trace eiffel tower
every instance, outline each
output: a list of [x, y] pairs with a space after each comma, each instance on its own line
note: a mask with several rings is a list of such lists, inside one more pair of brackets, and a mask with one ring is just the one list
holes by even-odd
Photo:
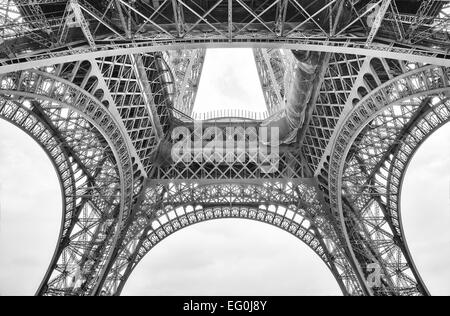
[[[436, 130], [450, 120], [450, 1], [436, 0], [138, 0], [0, 0], [0, 117], [26, 132], [45, 150], [58, 174], [63, 196], [63, 216], [57, 248], [36, 295], [63, 296], [119, 295], [135, 267], [162, 240], [188, 226], [215, 219], [235, 218], [253, 220], [273, 225], [295, 236], [313, 250], [333, 274], [344, 295], [430, 295], [410, 255], [402, 224], [400, 198], [405, 171], [418, 147]], [[252, 48], [266, 103], [266, 114], [258, 116], [247, 111], [219, 111], [198, 115], [193, 110], [207, 48]], [[278, 150], [278, 154], [255, 160], [251, 139], [262, 139], [264, 128], [278, 131], [278, 141], [268, 137], [266, 144]], [[218, 143], [211, 147], [203, 146], [212, 137], [207, 130], [244, 145], [224, 148]], [[197, 137], [175, 160], [171, 154], [180, 142], [189, 144]], [[224, 152], [224, 159], [212, 159]]]

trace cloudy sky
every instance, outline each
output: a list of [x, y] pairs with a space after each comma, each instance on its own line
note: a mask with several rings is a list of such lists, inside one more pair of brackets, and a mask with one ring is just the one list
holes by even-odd
[[[241, 220], [221, 220], [191, 226], [166, 239], [153, 250], [137, 268], [124, 289], [123, 295], [305, 295], [309, 294], [340, 295], [340, 291], [331, 274], [312, 251], [289, 234], [265, 224]], [[43, 152], [30, 138], [14, 127], [0, 120], [0, 295], [32, 295], [38, 286], [53, 253], [59, 228], [61, 199], [58, 182], [52, 166]], [[432, 294], [450, 294], [450, 184], [450, 124], [431, 137], [419, 151], [410, 167], [403, 193], [404, 223], [409, 245], [420, 271]], [[217, 106], [221, 108], [231, 108], [244, 107], [248, 110], [258, 111], [264, 103], [251, 50], [213, 50], [208, 53], [196, 106], [198, 112], [213, 110]]]
[[43, 277], [55, 249], [61, 217], [61, 193], [56, 174], [50, 161], [40, 147], [27, 135], [8, 123], [0, 119], [0, 295], [33, 295]]
[[194, 112], [202, 113], [222, 109], [243, 109], [254, 112], [262, 112], [266, 111], [266, 106], [259, 79], [253, 52], [251, 49], [209, 49], [207, 52], [198, 92], [194, 108]]

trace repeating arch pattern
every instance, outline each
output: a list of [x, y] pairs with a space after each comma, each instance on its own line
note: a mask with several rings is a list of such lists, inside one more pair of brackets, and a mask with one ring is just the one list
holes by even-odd
[[76, 209], [75, 197], [76, 187], [74, 174], [77, 172], [77, 166], [72, 166], [69, 158], [69, 154], [65, 151], [56, 137], [48, 127], [29, 109], [18, 103], [1, 97], [0, 102], [0, 117], [16, 126], [33, 138], [46, 152], [55, 168], [60, 181], [64, 199], [63, 204], [63, 227], [59, 241], [62, 241], [62, 236], [66, 236], [68, 232], [72, 218]]
[[[106, 263], [111, 255], [111, 249], [117, 241], [117, 236], [130, 209], [131, 197], [133, 193], [133, 178], [130, 157], [121, 133], [112, 117], [104, 108], [102, 104], [85, 91], [68, 82], [41, 71], [31, 70], [2, 76], [0, 94], [4, 100], [10, 97], [18, 98], [26, 104], [32, 104], [32, 108], [39, 113], [39, 118], [33, 128], [38, 130], [44, 120], [52, 135], [57, 135], [58, 146], [73, 149], [69, 159], [74, 160], [72, 171], [75, 182], [72, 189], [76, 191], [65, 196], [65, 200], [75, 204], [65, 210], [61, 235], [62, 241], [59, 245], [45, 278], [37, 294], [45, 295], [85, 294], [95, 292], [98, 280], [104, 272]], [[3, 108], [3, 116], [23, 120], [23, 123], [34, 124], [35, 122], [22, 107], [12, 108], [9, 101]], [[76, 290], [73, 282], [83, 279]], [[70, 185], [68, 179], [62, 185]], [[64, 178], [68, 177], [67, 172], [62, 174]]]
[[[182, 182], [142, 183], [142, 173], [137, 173], [132, 161], [128, 137], [121, 132], [121, 123], [110, 113], [104, 91], [99, 93], [96, 79], [86, 77], [80, 82], [76, 73], [70, 82], [43, 71], [30, 70], [3, 75], [0, 79], [0, 116], [22, 128], [44, 147], [58, 170], [65, 198], [60, 244], [39, 293], [49, 295], [119, 294], [130, 274], [143, 257], [162, 239], [184, 227], [203, 220], [234, 217], [249, 218], [268, 222], [302, 238], [325, 262], [336, 277], [345, 294], [409, 295], [428, 294], [409, 253], [401, 225], [399, 198], [405, 170], [416, 149], [434, 131], [449, 120], [449, 69], [425, 65], [394, 78], [388, 73], [375, 77], [364, 76], [364, 91], [358, 88], [358, 100], [343, 122], [332, 150], [329, 173], [329, 186], [323, 202], [312, 180], [268, 180], [258, 184], [252, 183], [225, 184]], [[383, 266], [382, 286], [371, 288], [364, 282], [368, 274], [367, 266], [375, 262]], [[332, 214], [322, 207], [329, 197]], [[379, 67], [369, 61], [372, 67]]]
[[129, 277], [139, 263], [141, 262], [145, 255], [166, 238], [184, 228], [203, 222], [219, 219], [246, 219], [269, 224], [288, 232], [303, 242], [320, 257], [333, 274], [345, 294], [345, 287], [331, 262], [328, 261], [327, 252], [324, 248], [322, 237], [309, 227], [309, 229], [305, 223], [300, 217], [292, 218], [289, 210], [273, 206], [267, 209], [262, 206], [260, 208], [244, 207], [240, 207], [219, 206], [217, 207], [204, 209], [200, 207], [192, 208], [194, 207], [179, 208], [176, 210], [165, 213], [153, 221], [151, 230], [147, 233], [147, 237], [141, 244], [134, 262], [128, 271], [126, 271], [119, 284], [115, 295], [120, 295]]
[[407, 167], [418, 149], [422, 145], [424, 141], [436, 131], [450, 120], [450, 102], [447, 96], [441, 95], [432, 97], [431, 99], [427, 98], [423, 99], [422, 102], [428, 102], [426, 110], [421, 112], [414, 124], [409, 126], [407, 134], [403, 138], [399, 145], [395, 150], [395, 155], [388, 165], [389, 167], [389, 176], [387, 180], [387, 193], [388, 198], [386, 204], [388, 207], [390, 215], [395, 219], [398, 219], [399, 226], [398, 231], [403, 233], [401, 214], [400, 200], [403, 181], [407, 171]]
[[[110, 295], [119, 294], [129, 276], [135, 267], [154, 246], [167, 236], [185, 227], [200, 221], [215, 218], [243, 217], [267, 222], [295, 235], [311, 247], [326, 263], [335, 276], [344, 293], [355, 295], [362, 293], [360, 286], [336, 235], [333, 227], [328, 220], [327, 215], [318, 199], [318, 193], [312, 181], [300, 182], [268, 182], [261, 184], [230, 183], [226, 184], [221, 183], [200, 185], [196, 184], [185, 184], [151, 185], [147, 187], [140, 211], [136, 215], [135, 221], [130, 225], [121, 247], [122, 251], [117, 257], [103, 288], [104, 293]], [[316, 236], [312, 246], [312, 236]], [[247, 211], [237, 211], [243, 209]]]
[[[379, 0], [375, 1], [323, 0], [230, 1], [220, 0], [167, 1], [103, 0], [0, 0], [0, 102], [0, 116], [27, 132], [45, 149], [58, 171], [64, 196], [64, 214], [58, 248], [38, 294], [47, 295], [79, 295], [118, 294], [136, 265], [161, 240], [184, 227], [209, 219], [234, 217], [263, 221], [290, 232], [309, 245], [330, 268], [346, 295], [424, 295], [429, 294], [414, 265], [403, 233], [399, 200], [404, 173], [415, 151], [426, 138], [449, 119], [449, 49], [450, 1]], [[169, 133], [174, 126], [189, 125], [205, 55], [205, 48], [242, 47], [253, 48], [268, 111], [275, 115], [262, 123], [254, 116], [256, 126], [268, 126], [289, 110], [289, 82], [298, 79], [289, 50], [301, 50], [321, 57], [305, 102], [301, 105], [302, 126], [290, 125], [297, 132], [279, 156], [277, 172], [269, 175], [259, 171], [267, 162], [220, 164], [215, 162], [171, 164], [165, 157], [170, 148]], [[380, 264], [383, 276], [375, 286], [367, 281], [372, 263]], [[248, 123], [236, 117], [232, 124], [243, 126]]]
[[427, 66], [409, 72], [389, 81], [366, 95], [348, 115], [340, 130], [333, 149], [330, 163], [329, 182], [330, 205], [335, 216], [340, 219], [341, 227], [361, 276], [367, 276], [367, 264], [380, 263], [384, 274], [382, 284], [375, 288], [367, 288], [368, 293], [382, 295], [427, 295], [428, 292], [416, 269], [409, 253], [401, 226], [398, 203], [402, 176], [406, 168], [401, 172], [422, 140], [448, 120], [448, 107], [447, 100], [449, 83], [448, 68]]

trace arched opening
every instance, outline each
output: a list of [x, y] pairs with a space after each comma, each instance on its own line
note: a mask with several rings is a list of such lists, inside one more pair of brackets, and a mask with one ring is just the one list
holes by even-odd
[[61, 218], [61, 191], [57, 175], [51, 162], [45, 153], [33, 139], [16, 127], [0, 119], [0, 246], [0, 295], [34, 295], [42, 280], [52, 258], [60, 228]]
[[424, 281], [432, 295], [450, 295], [450, 232], [449, 228], [450, 224], [450, 142], [450, 124], [447, 123], [428, 138], [418, 150], [412, 160], [405, 176], [402, 192], [402, 199], [401, 203], [403, 226], [410, 251]]
[[169, 237], [151, 251], [136, 268], [124, 288], [122, 295], [289, 295], [343, 295], [333, 275], [320, 258], [309, 248], [292, 235], [266, 224], [242, 219], [218, 219], [212, 221], [193, 225], [184, 229]]

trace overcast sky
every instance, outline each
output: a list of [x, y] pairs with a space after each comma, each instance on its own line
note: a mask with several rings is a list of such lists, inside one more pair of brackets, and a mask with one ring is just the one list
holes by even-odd
[[[123, 295], [305, 295], [309, 294], [340, 295], [340, 291], [331, 274], [312, 251], [292, 236], [276, 228], [265, 224], [243, 220], [221, 220], [191, 226], [171, 236], [156, 247], [137, 268], [124, 289]], [[61, 217], [60, 211], [61, 201], [59, 186], [53, 167], [41, 149], [26, 135], [0, 119], [0, 294], [33, 295], [43, 276], [54, 250]], [[411, 251], [420, 270], [432, 294], [450, 294], [450, 184], [450, 124], [431, 137], [419, 151], [410, 167], [403, 194], [405, 228]], [[208, 52], [198, 98], [197, 111], [212, 110], [217, 104], [221, 108], [235, 108], [240, 106], [257, 111], [264, 103], [251, 50], [214, 50]]]
[[194, 112], [202, 113], [222, 109], [243, 109], [254, 112], [262, 112], [266, 111], [266, 107], [264, 97], [262, 91], [253, 53], [252, 49], [208, 49], [206, 56], [204, 66], [199, 86], [199, 89], [194, 107]]
[[33, 295], [44, 275], [54, 251], [59, 231], [61, 216], [61, 192], [58, 179], [52, 165], [43, 150], [27, 135], [12, 125], [0, 119], [0, 240], [0, 295]]

